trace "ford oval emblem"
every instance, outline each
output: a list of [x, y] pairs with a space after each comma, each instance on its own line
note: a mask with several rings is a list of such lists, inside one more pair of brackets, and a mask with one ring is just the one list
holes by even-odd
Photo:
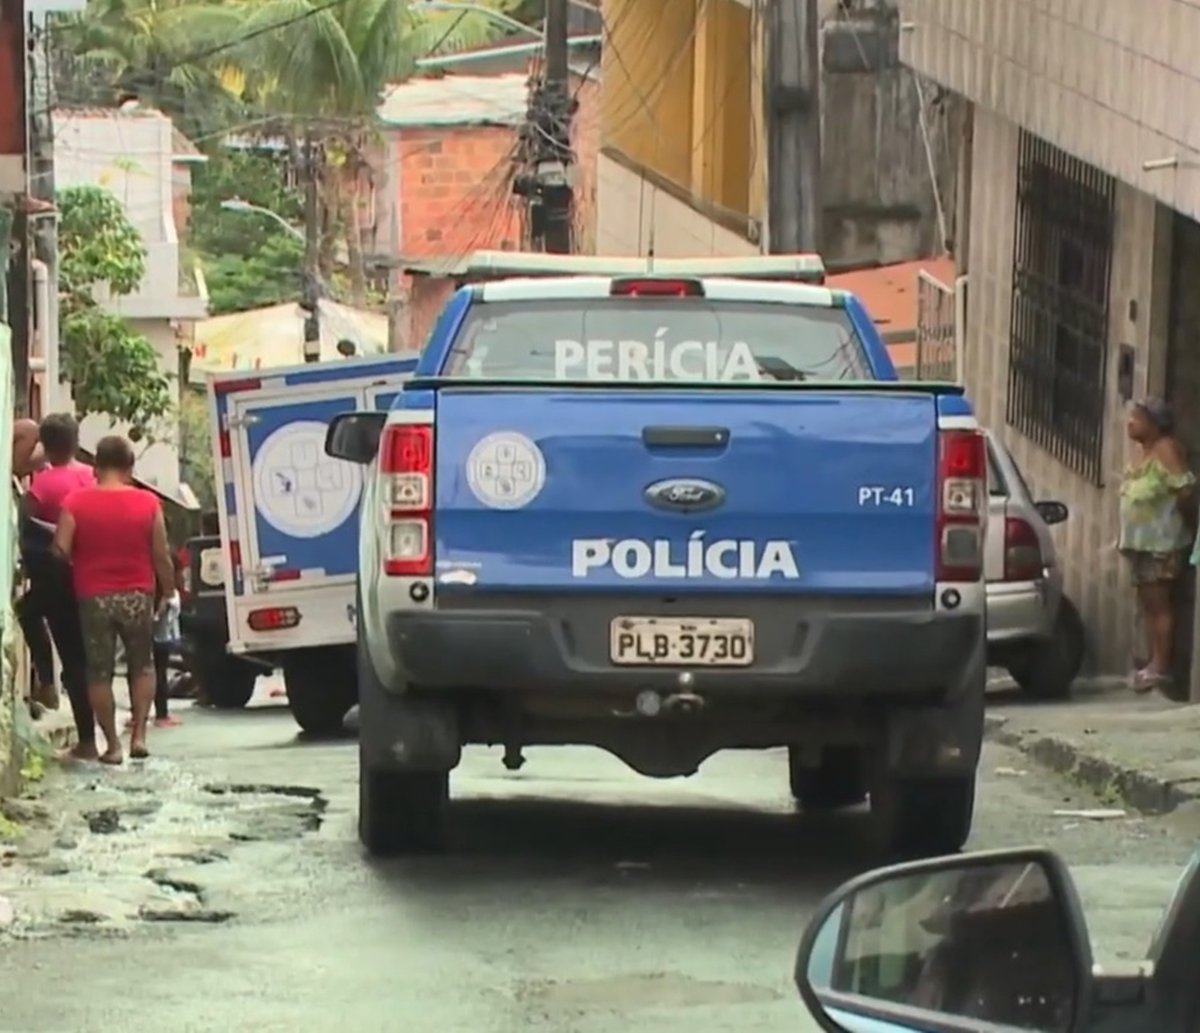
[[644, 496], [651, 505], [660, 509], [686, 513], [704, 512], [718, 508], [725, 501], [726, 493], [721, 486], [707, 480], [684, 478], [675, 478], [655, 482], [645, 489]]

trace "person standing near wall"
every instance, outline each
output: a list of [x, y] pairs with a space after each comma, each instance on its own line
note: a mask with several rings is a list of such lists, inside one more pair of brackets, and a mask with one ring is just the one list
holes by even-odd
[[[38, 422], [28, 418], [14, 420], [12, 435], [12, 496], [15, 510], [18, 514], [18, 545], [25, 576], [28, 581], [27, 551], [29, 546], [47, 549], [52, 535], [43, 529], [39, 531], [24, 514], [24, 498], [27, 487], [26, 480], [45, 465], [44, 451], [39, 440]], [[30, 709], [35, 719], [43, 708], [58, 709], [58, 695], [54, 683], [54, 653], [44, 614], [39, 610], [36, 596], [31, 586], [15, 601], [14, 609], [30, 655], [36, 686], [29, 700]]]
[[124, 648], [133, 714], [129, 756], [138, 759], [149, 756], [146, 741], [147, 723], [155, 692], [153, 645], [157, 593], [160, 610], [175, 592], [174, 575], [162, 509], [157, 496], [132, 484], [135, 457], [129, 441], [117, 434], [100, 439], [95, 452], [96, 486], [73, 492], [65, 501], [53, 543], [57, 553], [72, 560], [74, 589], [79, 602], [85, 648], [89, 699], [105, 739], [105, 750], [98, 758], [105, 764], [122, 764], [123, 754], [117, 728], [112, 684], [118, 637]]
[[1130, 409], [1126, 433], [1140, 448], [1141, 455], [1126, 469], [1121, 487], [1119, 551], [1129, 561], [1147, 640], [1148, 663], [1133, 674], [1132, 685], [1136, 692], [1145, 693], [1165, 686], [1171, 678], [1173, 641], [1176, 617], [1175, 589], [1186, 566], [1187, 551], [1193, 540], [1187, 523], [1194, 510], [1196, 480], [1189, 468], [1187, 454], [1175, 435], [1172, 411], [1162, 399], [1152, 398], [1135, 403]]
[[[63, 681], [73, 713], [78, 740], [70, 754], [77, 759], [97, 759], [94, 716], [88, 699], [82, 630], [69, 567], [52, 550], [52, 541], [66, 498], [77, 490], [95, 485], [93, 468], [78, 461], [78, 423], [72, 414], [62, 413], [45, 416], [38, 432], [47, 464], [33, 475], [22, 503], [22, 555], [31, 585], [25, 622], [45, 620], [62, 664]], [[48, 682], [44, 671], [39, 671], [40, 693], [45, 698], [54, 690], [52, 660]]]

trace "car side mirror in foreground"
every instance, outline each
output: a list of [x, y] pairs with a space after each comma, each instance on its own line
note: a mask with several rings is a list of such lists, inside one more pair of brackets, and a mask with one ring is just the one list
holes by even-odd
[[362, 465], [369, 465], [376, 457], [383, 428], [387, 418], [387, 413], [375, 411], [356, 411], [338, 414], [329, 424], [326, 435], [324, 448], [327, 455]]
[[1077, 1033], [1089, 1025], [1093, 983], [1091, 949], [1075, 885], [1060, 858], [1048, 851], [1029, 848], [949, 857], [875, 870], [845, 884], [823, 902], [803, 936], [797, 961], [796, 982], [806, 1007], [829, 1033], [865, 1033], [882, 1029], [973, 1031], [996, 1026], [1047, 1033]]
[[1066, 504], [1056, 501], [1039, 501], [1034, 504], [1043, 521], [1048, 525], [1055, 525], [1065, 522], [1069, 517], [1069, 510]]

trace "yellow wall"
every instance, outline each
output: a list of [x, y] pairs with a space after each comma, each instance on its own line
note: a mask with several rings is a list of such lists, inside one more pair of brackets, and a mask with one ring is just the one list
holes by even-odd
[[751, 9], [733, 0], [604, 0], [603, 9], [608, 32], [603, 49], [601, 135], [602, 147], [614, 149], [630, 161], [669, 180], [686, 195], [725, 211], [755, 218], [761, 214], [761, 77], [759, 35]]

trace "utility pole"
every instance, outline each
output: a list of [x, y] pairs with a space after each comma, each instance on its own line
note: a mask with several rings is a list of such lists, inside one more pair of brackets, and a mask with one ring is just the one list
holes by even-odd
[[[30, 364], [42, 372], [41, 414], [70, 408], [70, 398], [62, 383], [59, 336], [58, 267], [58, 219], [45, 213], [31, 220], [31, 239], [34, 292], [33, 321], [40, 354]], [[30, 195], [51, 209], [55, 198], [53, 114], [54, 101], [50, 63], [51, 43], [51, 15], [45, 13], [30, 17], [27, 46], [29, 58], [29, 167]], [[39, 281], [44, 281], [45, 289], [38, 289]]]
[[305, 250], [303, 276], [303, 295], [301, 307], [305, 310], [303, 358], [305, 362], [318, 362], [320, 357], [320, 296], [319, 283], [320, 217], [318, 187], [317, 154], [312, 132], [308, 130], [305, 135], [304, 144], [303, 165], [305, 180]]
[[765, 30], [768, 48], [765, 107], [768, 114], [768, 239], [770, 253], [820, 252], [823, 210], [820, 191], [821, 169], [820, 39], [817, 0], [769, 0]]
[[570, 93], [568, 58], [568, 0], [546, 0], [544, 73], [531, 94], [524, 139], [527, 169], [513, 181], [513, 192], [528, 199], [530, 236], [545, 252], [567, 254], [572, 250], [574, 200], [572, 182], [571, 120], [577, 105]]

